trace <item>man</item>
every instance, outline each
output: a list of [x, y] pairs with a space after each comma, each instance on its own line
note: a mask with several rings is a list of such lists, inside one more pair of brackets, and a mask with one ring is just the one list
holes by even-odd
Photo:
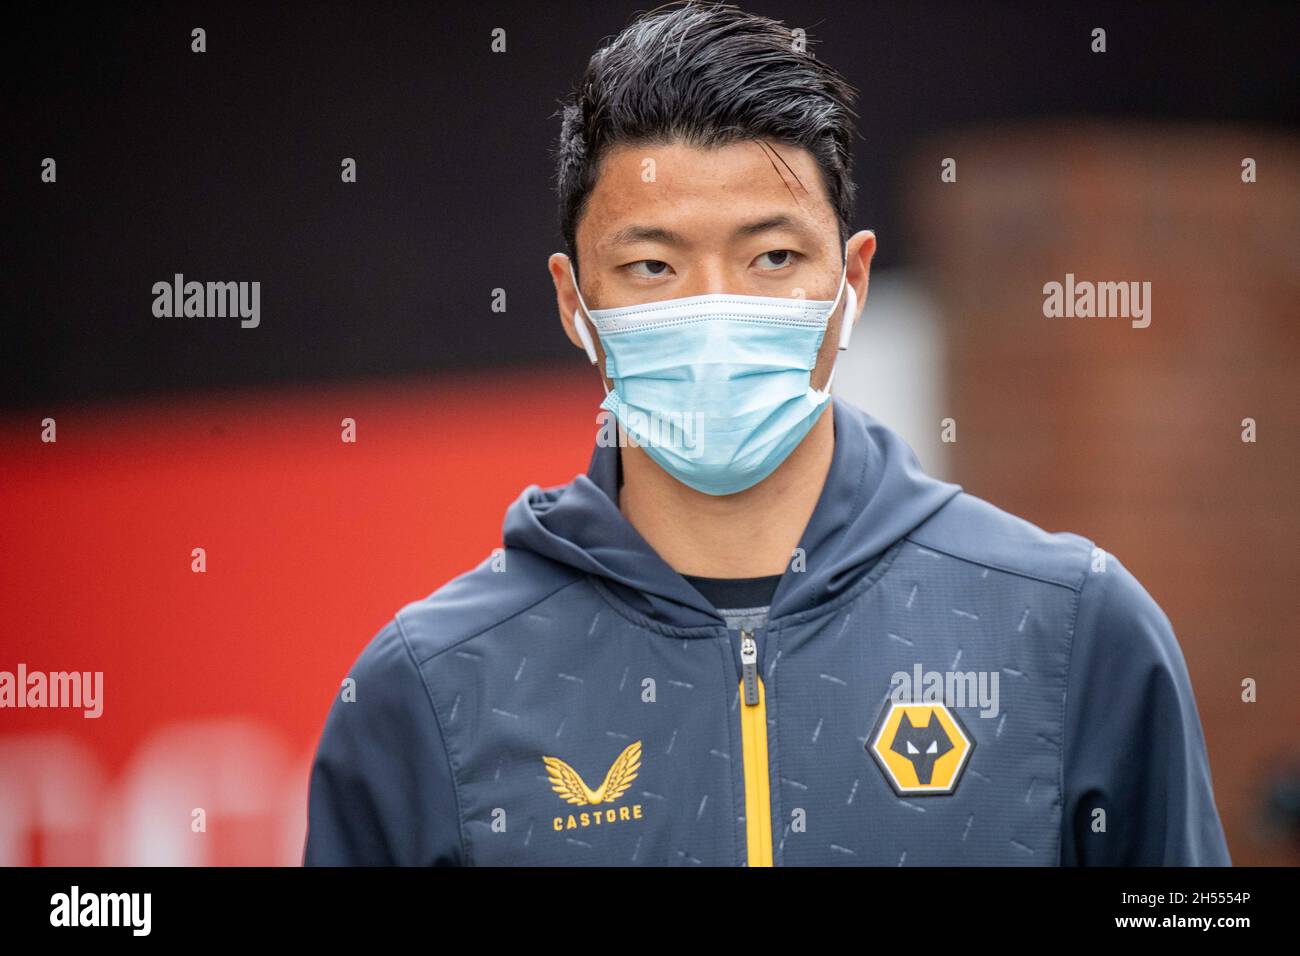
[[506, 513], [503, 551], [395, 615], [362, 652], [329, 715], [312, 771], [306, 864], [617, 865], [958, 865], [1228, 864], [1196, 707], [1178, 643], [1163, 612], [1116, 559], [1074, 534], [1049, 534], [921, 471], [907, 445], [881, 424], [830, 394], [833, 370], [866, 298], [875, 236], [850, 230], [852, 90], [777, 23], [727, 7], [685, 3], [650, 12], [597, 52], [563, 117], [558, 178], [566, 252], [549, 260], [564, 330], [601, 373], [607, 418], [586, 474], [559, 488], [528, 487]]

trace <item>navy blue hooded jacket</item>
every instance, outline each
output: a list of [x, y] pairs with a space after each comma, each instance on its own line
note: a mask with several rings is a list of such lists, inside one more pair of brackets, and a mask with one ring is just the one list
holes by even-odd
[[311, 771], [305, 865], [1228, 865], [1230, 860], [1215, 805], [1202, 731], [1184, 660], [1167, 617], [1120, 562], [1073, 533], [1048, 533], [922, 472], [905, 442], [863, 412], [835, 397], [833, 465], [810, 522], [759, 626], [734, 626], [651, 548], [618, 510], [618, 448], [596, 447], [589, 472], [560, 487], [529, 486], [506, 512], [503, 549], [425, 598], [402, 607], [361, 652], [330, 710]]

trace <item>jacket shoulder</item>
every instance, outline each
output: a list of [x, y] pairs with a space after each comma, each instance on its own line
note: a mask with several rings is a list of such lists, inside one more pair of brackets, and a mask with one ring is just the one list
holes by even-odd
[[1049, 532], [978, 497], [963, 492], [958, 494], [906, 537], [916, 545], [979, 565], [1080, 591], [1086, 578], [1095, 546], [1091, 540], [1071, 532]]
[[525, 611], [583, 577], [580, 572], [524, 549], [504, 548], [495, 551], [474, 568], [455, 577], [424, 598], [406, 604], [395, 613], [394, 620], [409, 644], [415, 660], [421, 664], [445, 650], [496, 626]]

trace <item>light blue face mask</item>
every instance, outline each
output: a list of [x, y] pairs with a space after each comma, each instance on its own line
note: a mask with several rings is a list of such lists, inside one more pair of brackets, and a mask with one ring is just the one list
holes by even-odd
[[822, 391], [811, 387], [811, 373], [829, 322], [845, 289], [847, 294], [836, 356], [849, 347], [857, 296], [846, 280], [847, 257], [835, 300], [720, 294], [699, 295], [610, 309], [589, 310], [578, 291], [580, 306], [574, 313], [575, 328], [593, 365], [599, 359], [582, 314], [585, 310], [597, 330], [606, 355], [606, 374], [614, 383], [601, 406], [613, 414], [631, 439], [678, 481], [709, 495], [729, 495], [746, 489], [768, 477], [798, 445], [826, 408], [835, 364]]

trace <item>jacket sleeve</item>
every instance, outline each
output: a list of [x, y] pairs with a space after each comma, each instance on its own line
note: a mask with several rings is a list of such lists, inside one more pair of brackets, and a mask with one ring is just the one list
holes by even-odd
[[1061, 864], [1069, 866], [1223, 866], [1232, 865], [1215, 803], [1203, 732], [1183, 655], [1166, 615], [1129, 571], [1107, 553], [1105, 570], [1090, 571], [1082, 587], [1067, 681], [1064, 734]]
[[448, 755], [430, 696], [396, 618], [379, 631], [356, 660], [348, 675], [355, 680], [355, 699], [337, 690], [310, 770], [307, 826], [303, 865], [453, 865], [463, 862], [457, 799]]

